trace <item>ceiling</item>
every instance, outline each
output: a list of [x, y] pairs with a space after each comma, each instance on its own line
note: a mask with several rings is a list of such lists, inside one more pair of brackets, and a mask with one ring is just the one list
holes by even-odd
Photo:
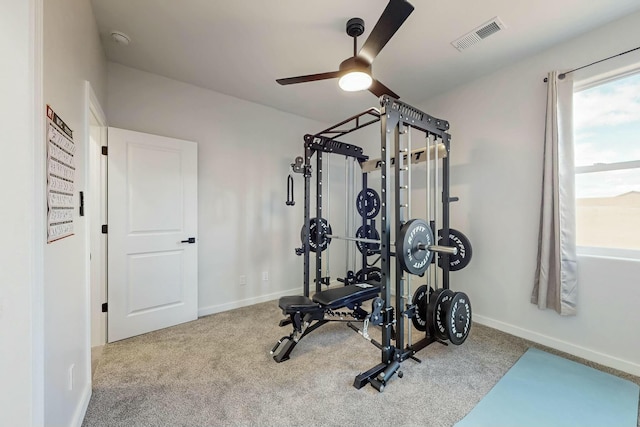
[[[352, 17], [364, 18], [366, 30], [357, 43], [361, 46], [386, 6], [388, 0], [230, 0], [91, 0], [108, 60], [288, 112], [332, 124], [377, 104], [377, 98], [367, 91], [351, 93], [340, 91], [336, 79], [285, 86], [275, 83], [276, 78], [335, 71], [342, 61], [353, 54], [353, 42], [345, 31], [346, 21]], [[638, 0], [540, 0], [534, 1], [494, 0], [458, 0], [438, 1], [410, 0], [416, 9], [373, 62], [373, 75], [410, 104], [418, 105], [433, 96], [510, 64], [542, 50], [640, 9]], [[449, 43], [498, 15], [507, 28], [460, 53]], [[109, 36], [112, 30], [119, 30], [130, 36], [131, 42], [127, 47], [113, 42]]]

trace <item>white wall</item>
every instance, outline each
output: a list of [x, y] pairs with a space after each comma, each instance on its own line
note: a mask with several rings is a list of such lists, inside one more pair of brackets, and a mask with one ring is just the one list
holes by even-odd
[[546, 87], [542, 80], [551, 69], [568, 70], [637, 46], [637, 30], [640, 26], [640, 14], [636, 13], [535, 56], [451, 91], [426, 103], [424, 111], [451, 122], [452, 195], [460, 197], [460, 201], [452, 206], [452, 226], [466, 233], [474, 246], [473, 258], [468, 268], [452, 275], [452, 289], [467, 291], [473, 304], [474, 320], [565, 351], [639, 375], [640, 371], [640, 340], [638, 335], [640, 290], [640, 262], [579, 256], [579, 287], [578, 316], [562, 317], [551, 310], [541, 311], [529, 302], [536, 265], [541, 183]]
[[2, 0], [0, 19], [0, 49], [5, 59], [0, 70], [0, 116], [3, 124], [2, 153], [0, 157], [0, 180], [3, 184], [0, 223], [5, 224], [0, 252], [0, 426], [42, 425], [42, 358], [39, 354], [42, 349], [42, 325], [39, 313], [40, 305], [42, 253], [36, 249], [42, 220], [37, 214], [36, 200], [38, 185], [35, 180], [43, 175], [36, 170], [36, 159], [41, 159], [41, 151], [35, 149], [34, 140], [42, 144], [34, 116], [36, 97], [40, 94], [41, 86], [35, 82], [39, 69], [39, 61], [35, 53], [39, 48], [40, 33], [36, 17], [40, 19], [41, 3], [36, 1]]
[[[194, 141], [199, 143], [199, 237], [199, 314], [204, 315], [275, 298], [285, 294], [300, 293], [302, 289], [302, 258], [295, 255], [294, 248], [300, 246], [300, 229], [303, 219], [303, 175], [294, 174], [296, 206], [285, 206], [287, 177], [294, 158], [303, 154], [303, 135], [327, 128], [324, 124], [180, 82], [109, 62], [107, 114], [111, 126]], [[344, 203], [344, 192], [341, 197], [332, 202], [331, 211]], [[332, 275], [339, 271], [344, 274], [337, 258], [332, 265]], [[245, 274], [248, 283], [240, 287], [238, 278]], [[340, 172], [334, 172], [333, 180], [335, 185], [340, 181]], [[269, 281], [262, 281], [262, 271], [269, 271]]]
[[[88, 255], [86, 229], [86, 217], [79, 217], [77, 208], [74, 219], [75, 235], [45, 246], [45, 313], [45, 419], [47, 426], [80, 425], [91, 393], [87, 266]], [[88, 137], [85, 133], [85, 80], [89, 80], [100, 102], [105, 105], [106, 95], [106, 60], [100, 42], [91, 6], [89, 0], [46, 0], [44, 10], [44, 99], [69, 126], [74, 131], [76, 178], [75, 200], [78, 206], [78, 191], [86, 191], [85, 176], [85, 159]], [[73, 390], [69, 389], [69, 372], [73, 365]]]

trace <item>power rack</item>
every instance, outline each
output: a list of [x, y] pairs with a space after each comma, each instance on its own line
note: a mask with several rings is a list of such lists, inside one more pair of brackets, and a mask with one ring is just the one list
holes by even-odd
[[[302, 247], [295, 251], [304, 258], [304, 297], [282, 297], [280, 306], [285, 314], [291, 315], [291, 319], [280, 324], [294, 324], [294, 333], [280, 340], [272, 352], [276, 352], [282, 342], [287, 342], [285, 352], [274, 356], [277, 362], [288, 359], [290, 352], [300, 339], [320, 325], [310, 326], [313, 321], [323, 324], [327, 322], [325, 304], [337, 307], [343, 302], [316, 296], [337, 290], [322, 291], [322, 284], [328, 281], [322, 277], [323, 256], [321, 247], [311, 248], [311, 242], [328, 244], [332, 238], [369, 242], [373, 239], [333, 236], [328, 225], [322, 226], [319, 222], [323, 217], [322, 185], [323, 181], [323, 156], [326, 152], [356, 159], [362, 170], [362, 191], [368, 189], [368, 173], [379, 170], [381, 174], [381, 192], [380, 199], [381, 229], [378, 242], [381, 262], [378, 285], [380, 297], [374, 300], [372, 311], [377, 313], [375, 320], [360, 308], [363, 301], [357, 301], [353, 295], [365, 292], [355, 289], [349, 300], [352, 306], [355, 300], [356, 320], [365, 320], [364, 333], [349, 322], [349, 326], [358, 331], [381, 350], [381, 363], [356, 376], [353, 386], [360, 388], [369, 383], [379, 391], [383, 390], [388, 380], [397, 372], [402, 362], [410, 358], [417, 360], [415, 353], [436, 341], [447, 344], [436, 332], [432, 324], [425, 328], [424, 336], [416, 342], [411, 342], [411, 330], [405, 337], [405, 322], [417, 316], [420, 308], [405, 291], [406, 258], [400, 236], [406, 235], [408, 225], [413, 221], [409, 216], [410, 180], [411, 164], [423, 160], [435, 160], [433, 198], [440, 197], [442, 218], [437, 218], [437, 201], [433, 201], [432, 217], [426, 223], [432, 236], [430, 245], [422, 244], [419, 249], [431, 254], [427, 261], [440, 267], [442, 271], [441, 289], [448, 290], [450, 286], [450, 257], [457, 254], [455, 243], [450, 241], [450, 204], [458, 199], [450, 196], [450, 162], [449, 158], [451, 139], [448, 122], [429, 115], [405, 103], [384, 95], [379, 98], [380, 109], [371, 108], [320, 132], [304, 135], [304, 159], [297, 158], [293, 170], [304, 175], [304, 212], [303, 237]], [[375, 123], [380, 123], [380, 158], [372, 161], [363, 152], [362, 147], [336, 140]], [[468, 335], [471, 317], [470, 305], [465, 297], [466, 309], [456, 314], [453, 327], [463, 327], [461, 340], [451, 341], [459, 345]], [[411, 151], [410, 129], [422, 132], [426, 142], [426, 148]], [[368, 323], [382, 328], [381, 343], [369, 338], [366, 329]], [[311, 252], [315, 252], [315, 295], [313, 300], [309, 299], [311, 278]], [[362, 253], [363, 278], [368, 279], [367, 251]], [[311, 186], [315, 176], [315, 215], [312, 219]], [[421, 314], [423, 318], [432, 290], [427, 292], [425, 306]], [[437, 194], [439, 175], [441, 179], [441, 194]], [[370, 225], [367, 219], [362, 217], [362, 227]], [[391, 268], [394, 258], [396, 264], [394, 275]], [[436, 245], [433, 241], [438, 235], [442, 236]], [[315, 155], [315, 174], [311, 171]], [[442, 160], [442, 167], [438, 172], [438, 160]], [[392, 226], [396, 241], [392, 243]], [[372, 298], [370, 289], [365, 297]], [[436, 273], [434, 286], [438, 287]], [[427, 165], [428, 177], [432, 173]], [[427, 201], [427, 214], [431, 210]], [[350, 293], [344, 289], [341, 294]]]

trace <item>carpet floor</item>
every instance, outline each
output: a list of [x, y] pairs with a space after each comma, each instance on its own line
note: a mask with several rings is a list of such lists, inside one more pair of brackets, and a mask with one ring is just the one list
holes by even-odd
[[[282, 316], [276, 300], [201, 318], [195, 321], [106, 345], [93, 376], [93, 394], [83, 423], [83, 427], [152, 426], [368, 426], [375, 425], [414, 426], [451, 426], [463, 418], [489, 391], [529, 347], [536, 347], [605, 371], [640, 384], [640, 378], [599, 366], [475, 323], [466, 342], [460, 346], [432, 344], [415, 355], [423, 362], [406, 361], [402, 364], [403, 378], [394, 376], [382, 394], [369, 386], [357, 390], [352, 386], [355, 376], [380, 363], [380, 351], [343, 324], [336, 322], [325, 325], [302, 340], [285, 363], [275, 363], [269, 352], [279, 337], [290, 334], [290, 326], [279, 328], [278, 323]], [[379, 340], [379, 330], [370, 334]]]

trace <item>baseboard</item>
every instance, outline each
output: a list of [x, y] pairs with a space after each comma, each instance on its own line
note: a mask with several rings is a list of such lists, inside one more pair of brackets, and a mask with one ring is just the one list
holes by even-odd
[[478, 323], [534, 342], [602, 365], [626, 372], [633, 375], [640, 376], [640, 365], [635, 363], [605, 354], [542, 334], [510, 324], [483, 316], [474, 314], [473, 321]]
[[198, 317], [200, 317], [226, 311], [237, 308], [245, 307], [259, 303], [273, 300], [288, 295], [298, 295], [302, 294], [301, 287], [287, 290], [240, 300], [218, 305], [214, 305], [198, 308]]
[[85, 386], [82, 395], [80, 403], [75, 412], [72, 421], [70, 425], [74, 427], [81, 427], [91, 398], [92, 393], [92, 389], [91, 382], [88, 382]]

